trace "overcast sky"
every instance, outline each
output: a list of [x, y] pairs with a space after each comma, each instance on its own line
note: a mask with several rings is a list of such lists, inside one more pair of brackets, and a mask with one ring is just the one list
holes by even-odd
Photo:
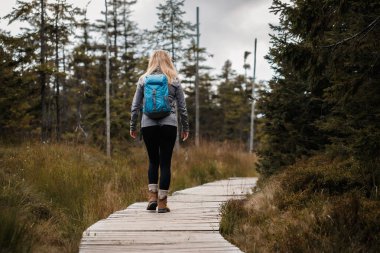
[[[195, 23], [196, 17], [196, 7], [200, 6], [200, 31], [201, 35], [200, 42], [201, 46], [206, 48], [214, 57], [208, 59], [207, 64], [213, 68], [215, 73], [219, 73], [224, 62], [228, 59], [232, 60], [233, 68], [240, 73], [244, 73], [243, 66], [243, 57], [244, 51], [249, 51], [253, 52], [254, 44], [254, 38], [256, 37], [258, 41], [257, 50], [257, 65], [256, 74], [257, 80], [269, 80], [273, 74], [272, 70], [264, 57], [268, 53], [269, 47], [269, 34], [270, 32], [269, 23], [276, 24], [278, 19], [269, 10], [272, 0], [185, 0], [185, 7], [186, 14], [185, 19]], [[141, 29], [151, 29], [157, 21], [156, 9], [157, 5], [165, 0], [138, 0], [134, 8], [133, 18], [138, 24]], [[93, 20], [101, 18], [100, 11], [104, 9], [104, 0], [92, 0], [88, 10], [88, 17]], [[2, 0], [0, 4], [0, 16], [2, 17], [10, 12], [15, 5], [16, 0]], [[12, 32], [12, 34], [17, 34], [19, 30], [17, 24], [9, 26], [6, 20], [0, 20], [0, 28]], [[69, 3], [73, 3], [77, 7], [83, 8], [89, 0], [68, 0]], [[253, 53], [248, 58], [249, 63], [253, 66]], [[253, 70], [249, 69], [249, 76], [252, 76]]]

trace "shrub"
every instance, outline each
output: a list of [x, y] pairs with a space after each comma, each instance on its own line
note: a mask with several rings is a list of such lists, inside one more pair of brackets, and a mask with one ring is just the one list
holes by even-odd
[[308, 159], [300, 161], [259, 184], [261, 190], [250, 196], [248, 200], [229, 202], [222, 210], [221, 232], [227, 239], [236, 244], [245, 252], [376, 252], [380, 246], [380, 201], [371, 194], [365, 178], [357, 174], [357, 164], [349, 160], [332, 159], [321, 154]]

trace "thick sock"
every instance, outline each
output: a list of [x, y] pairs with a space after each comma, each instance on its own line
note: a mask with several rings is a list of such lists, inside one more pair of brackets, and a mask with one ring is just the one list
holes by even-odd
[[150, 192], [157, 192], [158, 190], [158, 184], [148, 184], [148, 188]]
[[167, 197], [168, 193], [168, 190], [164, 190], [160, 189], [158, 193], [159, 200], [160, 199], [165, 199], [163, 198]]

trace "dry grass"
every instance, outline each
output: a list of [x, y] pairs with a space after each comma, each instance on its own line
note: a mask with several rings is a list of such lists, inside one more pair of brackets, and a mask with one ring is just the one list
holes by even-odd
[[[17, 213], [16, 217], [1, 217], [8, 222], [19, 224], [28, 224], [18, 238], [13, 241], [6, 238], [14, 232], [0, 229], [1, 243], [5, 252], [24, 251], [25, 246], [34, 252], [76, 252], [82, 231], [95, 221], [108, 215], [116, 210], [123, 208], [134, 202], [143, 198], [144, 179], [138, 176], [142, 171], [133, 170], [129, 167], [127, 159], [117, 158], [110, 160], [94, 148], [82, 146], [76, 147], [56, 144], [52, 145], [29, 144], [18, 147], [1, 147], [1, 188], [1, 211], [7, 210], [13, 213]], [[21, 248], [15, 250], [16, 245]]]
[[[0, 146], [0, 252], [77, 252], [82, 233], [87, 227], [98, 220], [106, 217], [114, 211], [125, 208], [133, 202], [145, 200], [147, 184], [147, 168], [148, 164], [145, 150], [141, 144], [130, 148], [124, 153], [120, 152], [115, 154], [111, 160], [97, 149], [81, 145], [71, 145], [27, 143], [16, 146]], [[204, 143], [200, 148], [190, 147], [183, 148], [175, 152], [172, 165], [172, 191], [230, 176], [255, 176], [254, 164], [255, 158], [243, 152], [239, 147], [228, 144], [222, 144]]]
[[368, 195], [369, 191], [362, 179], [355, 171], [355, 165], [348, 161], [326, 160], [326, 157], [320, 156], [299, 163], [266, 181], [261, 183], [261, 189], [244, 201], [231, 201], [223, 207], [223, 216], [221, 226], [221, 231], [226, 238], [237, 245], [245, 252], [376, 252], [380, 247], [380, 201]]
[[201, 146], [197, 148], [193, 146], [181, 149], [174, 152], [172, 167], [172, 184], [171, 189], [173, 191], [201, 184], [219, 179], [238, 176], [242, 177], [249, 176], [256, 176], [255, 164], [257, 160], [256, 156], [245, 152], [239, 145], [228, 143], [204, 143]]

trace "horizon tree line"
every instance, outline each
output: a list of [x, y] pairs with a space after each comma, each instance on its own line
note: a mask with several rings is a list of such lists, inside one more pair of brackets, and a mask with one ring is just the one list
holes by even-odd
[[[35, 139], [40, 135], [41, 142], [54, 141], [71, 141], [93, 144], [103, 149], [106, 147], [105, 110], [106, 46], [105, 39], [106, 31], [105, 19], [99, 19], [92, 23], [87, 19], [87, 10], [77, 8], [63, 0], [48, 1], [44, 0], [35, 0], [28, 2], [18, 1], [13, 11], [4, 17], [10, 23], [18, 21], [28, 25], [16, 37], [5, 31], [1, 31], [0, 40], [4, 46], [1, 50], [1, 55], [6, 60], [2, 62], [2, 99], [0, 105], [2, 111], [0, 127], [2, 139]], [[206, 48], [198, 48], [195, 41], [194, 23], [184, 20], [184, 0], [166, 0], [157, 6], [157, 23], [152, 31], [141, 30], [135, 22], [131, 20], [132, 7], [137, 1], [123, 0], [108, 0], [108, 29], [110, 56], [110, 79], [111, 137], [114, 148], [121, 151], [129, 139], [129, 108], [138, 78], [145, 70], [149, 56], [147, 52], [147, 48], [162, 48], [171, 52], [183, 81], [186, 93], [191, 127], [195, 126], [194, 117], [195, 103], [194, 85], [196, 69], [196, 55], [199, 54], [200, 123], [200, 138], [211, 140], [228, 140], [246, 143], [249, 117], [245, 109], [250, 108], [249, 99], [250, 89], [243, 87], [244, 77], [232, 69], [231, 62], [227, 60], [220, 75], [215, 76], [210, 72], [212, 68], [204, 64], [209, 54]], [[233, 123], [243, 126], [238, 128]]]

